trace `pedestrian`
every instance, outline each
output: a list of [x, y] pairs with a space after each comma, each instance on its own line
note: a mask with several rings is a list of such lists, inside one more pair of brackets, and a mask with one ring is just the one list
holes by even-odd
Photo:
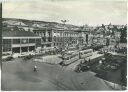
[[34, 69], [34, 71], [37, 71], [37, 66], [35, 64]]
[[90, 57], [88, 61], [90, 63], [91, 62]]
[[101, 65], [102, 64], [102, 60], [99, 60], [99, 64]]
[[84, 62], [86, 62], [86, 59], [84, 57]]

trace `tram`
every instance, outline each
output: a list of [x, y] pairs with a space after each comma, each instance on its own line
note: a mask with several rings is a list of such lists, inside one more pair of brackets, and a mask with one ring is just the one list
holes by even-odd
[[90, 56], [92, 56], [93, 52], [93, 50], [92, 49], [88, 49], [86, 50], [80, 51], [80, 58], [82, 59], [86, 58]]
[[93, 50], [92, 49], [89, 49], [81, 51], [76, 51], [72, 52], [74, 51], [65, 53], [65, 55], [63, 57], [63, 64], [66, 65], [67, 65], [79, 60], [80, 59], [84, 59], [88, 57], [92, 56], [93, 52]]

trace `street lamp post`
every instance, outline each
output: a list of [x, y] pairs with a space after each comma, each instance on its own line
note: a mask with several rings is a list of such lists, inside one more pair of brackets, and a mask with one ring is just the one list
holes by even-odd
[[79, 36], [79, 51], [81, 48], [80, 47], [82, 46], [83, 42], [82, 36], [83, 28], [83, 26], [80, 30], [79, 32], [78, 30]]
[[[1, 29], [0, 34], [1, 34], [0, 38], [2, 41], [2, 3], [0, 3], [0, 31]], [[0, 56], [0, 61], [2, 61], [2, 50], [3, 52], [2, 48], [2, 44], [0, 44], [0, 54], [1, 58]], [[1, 64], [1, 69], [2, 67], [2, 62]]]
[[[63, 48], [65, 51], [65, 47], [64, 36], [64, 29], [63, 32], [63, 36], [62, 34], [63, 38]], [[61, 20], [61, 21], [63, 24], [65, 28], [65, 22], [66, 24], [67, 20]], [[56, 75], [56, 80], [60, 79], [59, 78], [59, 71]], [[61, 62], [64, 62], [64, 52], [62, 52], [62, 59], [63, 61]], [[62, 66], [61, 70], [62, 68], [62, 74], [63, 72], [63, 64]], [[57, 82], [57, 85], [59, 85], [59, 82]], [[61, 80], [62, 80], [62, 79], [61, 78]]]
[[[63, 48], [65, 51], [65, 45], [64, 34], [64, 29], [63, 31]], [[65, 23], [69, 20], [61, 20], [61, 21], [63, 24], [65, 28]]]

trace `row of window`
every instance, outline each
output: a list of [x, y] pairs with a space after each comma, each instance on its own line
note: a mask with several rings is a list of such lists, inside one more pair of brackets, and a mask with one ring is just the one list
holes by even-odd
[[40, 47], [41, 45], [41, 39], [36, 39], [36, 47]]
[[[34, 39], [28, 39], [30, 40], [26, 39], [20, 39], [22, 40], [18, 39], [13, 39], [12, 42], [14, 44], [21, 44], [19, 43], [23, 44], [30, 43], [35, 43], [35, 41], [38, 42]], [[11, 44], [11, 39], [3, 39], [3, 44]]]
[[75, 55], [71, 55], [65, 58], [65, 60], [68, 60], [74, 58], [78, 58], [79, 54], [73, 54]]
[[[36, 48], [34, 46], [30, 46], [28, 49], [27, 47], [25, 51], [29, 50], [30, 51], [34, 50]], [[3, 52], [7, 52], [12, 50], [11, 49], [10, 47], [7, 48], [3, 47]], [[18, 46], [17, 48], [13, 48], [14, 53], [16, 50], [16, 52], [20, 52], [20, 48]], [[22, 46], [22, 48], [23, 48], [23, 47]]]
[[66, 38], [54, 37], [53, 39], [56, 43], [57, 41], [62, 42], [63, 40], [66, 41], [77, 41], [77, 39], [73, 38]]
[[47, 34], [46, 36], [46, 32], [34, 32], [38, 35], [44, 37], [48, 36], [48, 37], [52, 36], [51, 33], [52, 32], [47, 32]]
[[5, 48], [11, 48], [11, 44], [3, 44], [2, 47]]
[[47, 47], [51, 47], [51, 44], [46, 44], [44, 45], [43, 43], [42, 48]]
[[87, 51], [79, 53], [82, 55], [90, 53], [92, 53], [92, 51]]
[[[66, 32], [65, 31], [64, 36], [75, 36], [75, 37], [79, 35], [76, 33], [70, 33]], [[61, 37], [62, 35], [62, 33], [64, 32], [53, 32], [59, 34], [60, 34]]]
[[47, 37], [46, 39], [46, 37], [42, 37], [42, 41], [45, 42], [52, 42], [52, 38], [51, 37]]
[[11, 44], [3, 44], [2, 46], [3, 52], [11, 51]]
[[[60, 46], [64, 43], [63, 42], [59, 43], [54, 43], [54, 46]], [[70, 43], [70, 45], [73, 44], [77, 44], [77, 41], [72, 41], [72, 43]], [[68, 42], [64, 42], [67, 43], [69, 44]]]
[[[70, 44], [68, 43], [73, 44], [77, 44], [77, 41], [73, 41], [69, 42], [70, 41], [66, 41], [63, 43], [67, 43]], [[64, 42], [60, 42], [58, 43], [62, 43]]]
[[63, 44], [61, 43], [54, 43], [54, 46], [61, 46]]
[[11, 44], [11, 39], [3, 39], [3, 44]]
[[77, 41], [72, 41], [72, 44], [77, 44]]
[[70, 59], [75, 57], [80, 55], [78, 54], [73, 54], [75, 55], [71, 55], [70, 58]]
[[3, 52], [6, 52], [11, 51], [11, 48], [3, 48]]
[[56, 42], [59, 41], [57, 42], [63, 41], [63, 38], [60, 38], [54, 37], [54, 41]]

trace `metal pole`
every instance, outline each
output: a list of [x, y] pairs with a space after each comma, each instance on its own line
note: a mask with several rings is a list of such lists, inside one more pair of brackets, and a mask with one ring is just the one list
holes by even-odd
[[[64, 40], [65, 42], [64, 37], [64, 29], [63, 31], [63, 46], [64, 44], [63, 48], [65, 51], [65, 43]], [[63, 24], [65, 28], [65, 22], [66, 24], [67, 20], [61, 20], [61, 21]]]
[[28, 38], [28, 49], [27, 47], [28, 51], [29, 53], [30, 51], [29, 43], [30, 44], [29, 42], [30, 38]]
[[114, 90], [115, 88], [115, 82], [114, 84]]
[[21, 37], [20, 39], [20, 55], [21, 53]]
[[[2, 43], [2, 3], [0, 3], [0, 43]], [[0, 44], [0, 55], [1, 67], [1, 71], [2, 69], [2, 50], [3, 52], [2, 48], [2, 44]]]

